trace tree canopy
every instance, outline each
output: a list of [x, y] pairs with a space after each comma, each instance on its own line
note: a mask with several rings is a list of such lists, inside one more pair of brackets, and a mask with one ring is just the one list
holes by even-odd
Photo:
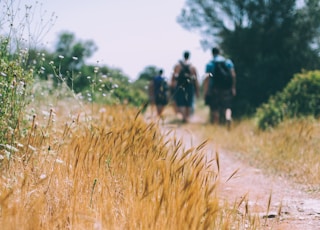
[[217, 45], [223, 50], [224, 54], [234, 61], [237, 73], [237, 83], [238, 93], [235, 106], [238, 114], [253, 112], [257, 106], [264, 102], [273, 94], [280, 90], [288, 83], [295, 73], [299, 72], [303, 69], [310, 70], [319, 69], [320, 65], [319, 51], [320, 45], [319, 37], [320, 33], [320, 4], [318, 0], [308, 0], [302, 1], [288, 0], [187, 0], [186, 4], [178, 18], [178, 22], [186, 29], [199, 31], [203, 37], [202, 44], [206, 49]]
[[157, 75], [159, 71], [159, 68], [155, 66], [146, 66], [143, 71], [139, 74], [138, 80], [143, 80], [150, 81], [153, 77]]

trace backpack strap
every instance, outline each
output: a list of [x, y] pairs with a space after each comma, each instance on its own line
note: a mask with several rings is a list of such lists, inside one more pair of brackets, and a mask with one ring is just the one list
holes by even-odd
[[230, 71], [230, 69], [227, 63], [227, 59], [223, 59], [219, 60], [214, 59], [212, 60], [211, 61], [212, 65], [213, 64], [212, 68], [212, 72], [213, 72], [215, 68], [215, 64], [218, 63], [223, 63]]
[[181, 67], [184, 68], [188, 68], [191, 73], [190, 67], [190, 64], [184, 62], [180, 60], [179, 62]]
[[212, 65], [211, 66], [209, 77], [213, 77], [214, 72], [215, 68], [215, 63], [217, 62], [214, 57], [211, 61]]
[[188, 70], [191, 74], [190, 65], [191, 64], [187, 64], [180, 60], [179, 63], [181, 68], [178, 74], [179, 75], [174, 78], [179, 81], [180, 80], [181, 82], [181, 72], [185, 71], [187, 68]]

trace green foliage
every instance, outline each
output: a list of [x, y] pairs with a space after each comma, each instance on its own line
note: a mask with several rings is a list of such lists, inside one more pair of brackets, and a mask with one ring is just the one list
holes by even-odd
[[140, 95], [141, 99], [138, 101], [145, 103], [148, 101], [148, 89], [150, 82], [155, 76], [159, 74], [159, 70], [161, 69], [155, 66], [148, 66], [144, 68], [144, 69], [140, 74], [138, 79], [132, 85], [135, 89], [137, 91], [136, 94]]
[[281, 99], [281, 94], [277, 94], [276, 96], [271, 96], [268, 102], [263, 104], [257, 109], [256, 116], [257, 124], [260, 129], [265, 130], [270, 127], [276, 126], [277, 125], [284, 119], [285, 111], [285, 104]]
[[138, 80], [145, 80], [150, 81], [154, 76], [158, 74], [159, 70], [156, 66], [147, 66], [139, 75]]
[[19, 62], [15, 61], [10, 61], [5, 58], [0, 58], [0, 105], [0, 143], [3, 144], [14, 141], [15, 133], [19, 131], [19, 124], [21, 120], [21, 114], [27, 104], [27, 100], [26, 99], [28, 86], [32, 85], [33, 76], [32, 72], [25, 70], [21, 67]]
[[[127, 76], [124, 75], [121, 70], [108, 68], [107, 66], [95, 66], [86, 64], [86, 59], [92, 55], [95, 50], [94, 43], [89, 41], [85, 42], [78, 42], [73, 33], [62, 33], [59, 37], [56, 49], [53, 53], [43, 50], [30, 50], [27, 62], [27, 65], [33, 68], [38, 78], [50, 82], [50, 88], [45, 92], [55, 96], [57, 91], [64, 89], [69, 88], [70, 93], [67, 96], [73, 95], [78, 99], [85, 102], [95, 102], [109, 104], [119, 104], [128, 103], [138, 107], [147, 99], [139, 85], [138, 88], [130, 82]], [[43, 83], [40, 85], [49, 85]], [[61, 95], [67, 95], [62, 92]], [[51, 82], [54, 86], [52, 89]]]
[[281, 122], [286, 118], [290, 118], [307, 116], [311, 116], [318, 117], [320, 114], [320, 71], [310, 71], [297, 74], [293, 78], [284, 89], [284, 90], [271, 97], [267, 103], [262, 104], [262, 106], [257, 109], [256, 116], [258, 127], [262, 129], [266, 129], [277, 125]]
[[[0, 15], [1, 20], [0, 25], [0, 141], [1, 147], [6, 147], [10, 154], [13, 150], [12, 144], [14, 143], [17, 134], [21, 131], [20, 127], [22, 120], [22, 114], [28, 102], [28, 92], [32, 85], [33, 81], [33, 77], [37, 70], [33, 68], [36, 65], [28, 65], [29, 48], [37, 47], [45, 34], [55, 22], [56, 17], [54, 13], [48, 16], [46, 11], [42, 11], [42, 3], [32, 0], [22, 5], [22, 1], [1, 0]], [[41, 20], [34, 20], [33, 16], [39, 12], [41, 16]]]
[[136, 107], [139, 107], [147, 101], [147, 95], [143, 89], [144, 88], [140, 88], [138, 84], [130, 82], [130, 81], [124, 79], [120, 80], [115, 79], [114, 82], [116, 82], [117, 88], [114, 89], [113, 94], [112, 93], [113, 98], [116, 98], [118, 103], [124, 103], [132, 105]]
[[284, 93], [284, 98], [287, 102], [288, 110], [290, 117], [297, 116], [307, 116], [309, 115], [317, 117], [320, 113], [320, 71], [312, 71], [308, 72], [304, 72], [296, 75], [284, 90], [283, 95]]
[[[122, 71], [118, 69], [111, 69], [105, 66], [101, 67], [97, 67], [84, 65], [80, 71], [78, 76], [74, 78], [74, 86], [75, 92], [78, 96], [78, 98], [87, 102], [94, 102], [106, 104], [110, 105], [119, 104], [129, 104], [138, 107], [142, 105], [147, 99], [145, 91], [141, 88], [141, 84], [138, 84], [130, 82], [127, 76], [123, 75]], [[81, 87], [79, 87], [79, 82], [81, 82]]]
[[294, 74], [299, 72], [303, 69], [310, 70], [316, 69], [320, 64], [319, 52], [320, 44], [319, 36], [320, 30], [320, 5], [318, 0], [312, 0], [304, 1], [304, 4], [297, 4], [298, 0], [289, 0], [285, 1], [277, 0], [264, 1], [212, 0], [199, 1], [195, 0], [189, 0], [179, 16], [179, 23], [187, 29], [197, 29], [203, 36], [202, 44], [207, 48], [211, 48], [212, 44], [218, 44], [227, 56], [234, 61], [237, 74], [237, 95], [234, 106], [235, 115], [244, 115], [251, 113], [271, 96], [286, 86]]
[[49, 52], [43, 49], [42, 50], [34, 49], [29, 50], [29, 54], [27, 62], [27, 66], [32, 67], [40, 79], [46, 80], [51, 77], [56, 86], [62, 82], [66, 83], [74, 92], [78, 93], [84, 90], [90, 83], [85, 77], [90, 76], [94, 73], [94, 66], [87, 66], [85, 63], [88, 58], [92, 56], [97, 49], [93, 41], [78, 41], [73, 33], [60, 33], [54, 52]]
[[[0, 140], [9, 129], [14, 131], [18, 126], [17, 119], [20, 119], [19, 115], [23, 108], [23, 103], [27, 103], [21, 99], [27, 93], [21, 91], [22, 87], [16, 82], [23, 82], [29, 86], [30, 85], [29, 78], [35, 77], [37, 81], [33, 88], [37, 90], [33, 95], [34, 97], [53, 96], [58, 100], [71, 96], [79, 100], [80, 103], [85, 102], [95, 102], [109, 104], [130, 104], [136, 106], [141, 106], [146, 100], [146, 95], [143, 88], [137, 87], [130, 82], [127, 77], [119, 69], [111, 69], [105, 66], [95, 66], [86, 64], [86, 60], [91, 57], [97, 48], [92, 40], [82, 41], [76, 38], [75, 34], [68, 32], [63, 32], [59, 35], [54, 51], [50, 52], [45, 49], [38, 49], [38, 41], [43, 35], [43, 33], [33, 34], [27, 33], [30, 40], [23, 38], [25, 28], [33, 28], [33, 25], [29, 19], [29, 16], [42, 5], [37, 2], [30, 2], [31, 5], [25, 5], [24, 11], [20, 9], [20, 3], [13, 2], [5, 0], [4, 7], [0, 9], [3, 13], [0, 29], [0, 33], [7, 33], [8, 35], [4, 37], [0, 37], [1, 43], [0, 51], [1, 63], [1, 75], [6, 77], [2, 79], [1, 84], [2, 105], [1, 112], [1, 127], [3, 132]], [[41, 19], [39, 31], [44, 32], [54, 23], [55, 18], [53, 13], [48, 22], [44, 25], [41, 24], [47, 20]], [[28, 49], [22, 49], [28, 41]], [[12, 91], [19, 89], [19, 93], [14, 94]], [[44, 12], [41, 16], [46, 16]], [[14, 32], [19, 30], [19, 34]], [[20, 52], [24, 52], [22, 57]], [[27, 71], [32, 69], [32, 73]], [[8, 69], [13, 72], [10, 74]], [[10, 68], [6, 67], [7, 64]]]

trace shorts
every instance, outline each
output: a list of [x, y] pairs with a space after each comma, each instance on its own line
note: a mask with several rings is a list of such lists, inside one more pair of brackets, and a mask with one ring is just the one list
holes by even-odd
[[174, 95], [175, 103], [176, 101], [176, 106], [181, 107], [191, 107], [193, 106], [194, 98], [194, 92], [193, 87], [184, 88], [182, 87], [177, 87], [175, 92]]
[[159, 97], [155, 97], [155, 104], [160, 106], [164, 106], [168, 104], [168, 98], [166, 96], [163, 96]]
[[210, 107], [210, 110], [224, 110], [228, 108], [232, 108], [233, 95], [231, 89], [213, 89], [211, 97], [210, 102], [208, 103]]

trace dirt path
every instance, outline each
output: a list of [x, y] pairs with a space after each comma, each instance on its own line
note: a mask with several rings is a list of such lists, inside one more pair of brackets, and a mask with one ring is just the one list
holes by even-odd
[[[218, 149], [221, 170], [220, 175], [221, 182], [220, 191], [222, 198], [233, 204], [236, 200], [239, 202], [245, 195], [249, 205], [249, 210], [251, 214], [255, 214], [260, 216], [263, 223], [266, 219], [266, 224], [263, 229], [270, 229], [311, 230], [320, 229], [320, 197], [316, 198], [307, 194], [300, 188], [281, 178], [264, 174], [260, 169], [252, 167], [238, 159], [230, 152]], [[173, 117], [168, 117], [164, 120], [163, 127], [167, 130], [173, 130], [177, 138], [182, 139], [186, 148], [197, 145], [205, 141], [199, 138], [204, 135], [197, 132], [197, 125], [203, 125], [203, 119], [195, 115], [191, 120], [189, 124], [181, 124], [178, 122], [172, 122]], [[206, 148], [208, 159], [215, 159], [216, 143], [210, 142]], [[271, 199], [270, 210], [267, 216], [266, 212], [271, 195]], [[227, 180], [237, 169], [237, 173], [228, 182]], [[278, 215], [279, 210], [281, 206], [280, 215]]]

